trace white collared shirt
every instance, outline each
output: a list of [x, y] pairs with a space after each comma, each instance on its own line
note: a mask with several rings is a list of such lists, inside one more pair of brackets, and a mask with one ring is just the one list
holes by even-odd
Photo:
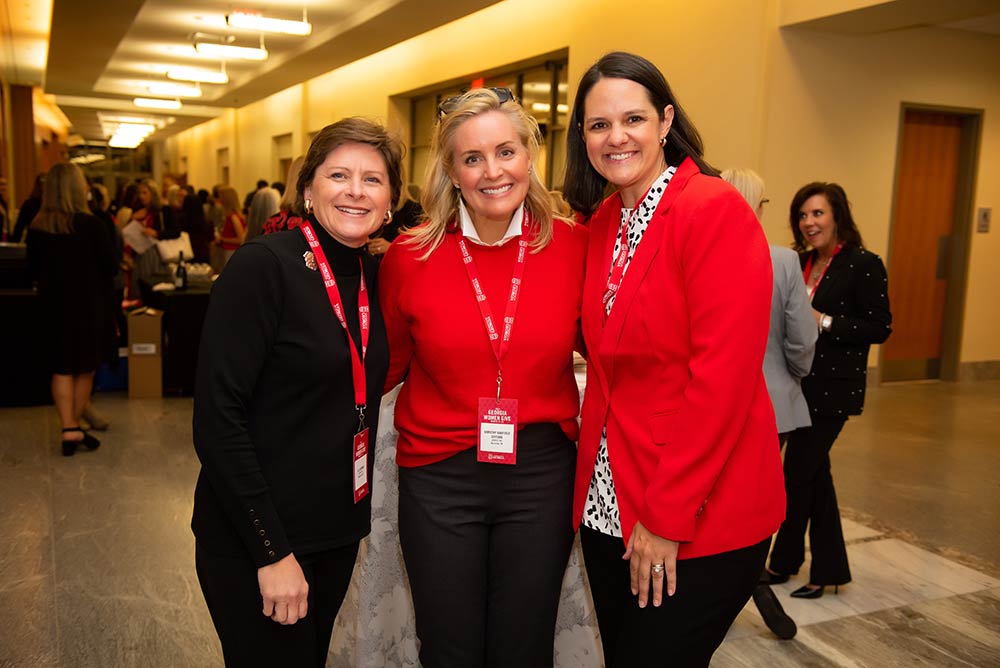
[[522, 228], [522, 221], [524, 213], [524, 207], [523, 202], [514, 213], [512, 217], [509, 225], [503, 237], [499, 240], [493, 243], [487, 243], [481, 240], [468, 212], [463, 200], [459, 199], [459, 219], [463, 236], [470, 241], [478, 245], [496, 247], [501, 246], [511, 240], [520, 236]]

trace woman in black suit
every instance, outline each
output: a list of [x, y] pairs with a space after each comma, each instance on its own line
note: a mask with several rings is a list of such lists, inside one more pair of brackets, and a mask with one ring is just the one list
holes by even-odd
[[192, 526], [196, 539], [196, 564], [199, 580], [220, 639], [227, 666], [324, 666], [335, 617], [346, 593], [361, 539], [370, 532], [370, 497], [368, 491], [382, 391], [388, 367], [388, 346], [375, 283], [376, 262], [364, 249], [369, 236], [387, 221], [401, 190], [401, 144], [376, 123], [352, 117], [325, 127], [314, 139], [297, 182], [297, 209], [307, 213], [301, 227], [254, 239], [237, 250], [213, 289], [200, 347], [193, 422], [195, 447], [203, 467], [196, 488]]
[[843, 188], [837, 184], [815, 182], [802, 187], [794, 196], [790, 209], [790, 222], [819, 333], [811, 371], [802, 381], [802, 389], [810, 409], [812, 426], [795, 430], [789, 438], [784, 465], [787, 506], [786, 518], [776, 537], [769, 568], [771, 582], [783, 582], [798, 571], [804, 560], [804, 536], [808, 524], [812, 557], [809, 583], [790, 594], [799, 598], [820, 598], [826, 585], [845, 585], [851, 578], [831, 470], [829, 451], [849, 416], [861, 414], [864, 402], [867, 364], [870, 345], [884, 342], [892, 332], [886, 270], [879, 256], [865, 250]]

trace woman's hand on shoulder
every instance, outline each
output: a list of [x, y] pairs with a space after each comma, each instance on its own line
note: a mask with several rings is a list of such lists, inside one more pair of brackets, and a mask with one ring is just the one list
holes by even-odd
[[[657, 607], [661, 606], [665, 582], [667, 595], [672, 597], [676, 590], [676, 565], [679, 543], [659, 536], [653, 533], [637, 521], [630, 536], [623, 559], [630, 560], [630, 574], [632, 595], [638, 595], [639, 608], [646, 608], [651, 588], [653, 606]], [[663, 566], [654, 572], [653, 566]]]
[[263, 614], [274, 621], [284, 625], [294, 624], [306, 616], [308, 609], [308, 595], [309, 587], [302, 570], [292, 553], [277, 562], [258, 569], [258, 580], [263, 602]]

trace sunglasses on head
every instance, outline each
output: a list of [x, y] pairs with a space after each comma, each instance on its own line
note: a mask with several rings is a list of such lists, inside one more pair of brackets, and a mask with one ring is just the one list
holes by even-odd
[[[451, 97], [442, 101], [438, 106], [438, 118], [439, 120], [448, 114], [455, 110], [455, 109], [465, 93]], [[476, 90], [487, 90], [491, 91], [497, 95], [501, 104], [511, 101], [517, 101], [512, 91], [508, 88], [489, 87], [484, 89], [473, 89]]]

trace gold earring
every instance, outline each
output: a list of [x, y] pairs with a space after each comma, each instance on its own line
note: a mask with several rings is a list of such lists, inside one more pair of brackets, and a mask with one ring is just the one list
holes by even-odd
[[386, 213], [384, 217], [383, 224], [384, 225], [388, 224], [392, 220], [393, 216], [391, 209], [387, 209]]
[[663, 148], [666, 144], [667, 139], [666, 136], [662, 136], [659, 141], [659, 145]]
[[307, 215], [312, 213], [312, 203], [311, 199], [306, 198], [304, 201], [304, 210]]

